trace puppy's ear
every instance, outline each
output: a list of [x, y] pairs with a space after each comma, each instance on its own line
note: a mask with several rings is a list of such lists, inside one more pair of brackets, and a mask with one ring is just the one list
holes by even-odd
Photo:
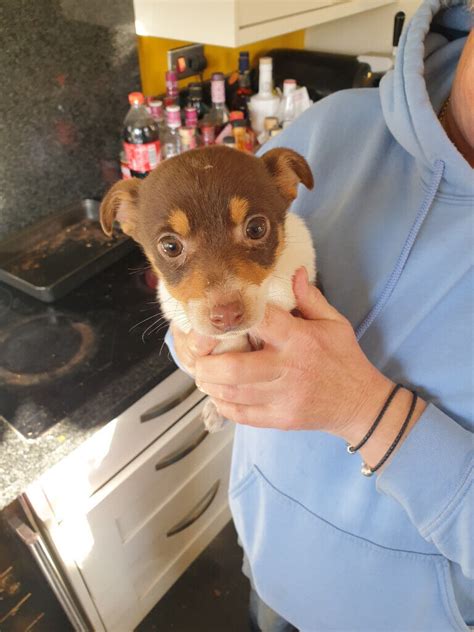
[[262, 159], [267, 169], [274, 178], [275, 183], [283, 197], [290, 201], [296, 198], [298, 183], [303, 183], [308, 189], [312, 189], [314, 185], [314, 181], [312, 173], [308, 164], [302, 156], [293, 150], [285, 148], [275, 148], [263, 155]]
[[138, 197], [141, 180], [135, 178], [123, 180], [113, 185], [104, 198], [100, 207], [100, 220], [103, 231], [110, 236], [113, 230], [113, 224], [114, 220], [118, 221], [123, 231], [131, 237], [135, 237], [138, 211]]

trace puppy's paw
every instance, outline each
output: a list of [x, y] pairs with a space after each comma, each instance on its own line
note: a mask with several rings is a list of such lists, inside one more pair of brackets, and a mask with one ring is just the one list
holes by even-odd
[[208, 399], [203, 409], [202, 413], [202, 417], [206, 430], [210, 433], [218, 432], [220, 430], [225, 426], [227, 422], [225, 418], [218, 412], [216, 407], [212, 400]]

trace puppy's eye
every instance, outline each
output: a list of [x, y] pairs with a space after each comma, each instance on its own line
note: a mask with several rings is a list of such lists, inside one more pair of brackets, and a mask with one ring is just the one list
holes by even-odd
[[159, 242], [159, 246], [163, 254], [164, 254], [168, 257], [174, 258], [179, 256], [183, 250], [183, 245], [180, 240], [170, 234], [161, 238]]
[[264, 237], [268, 230], [268, 221], [265, 217], [261, 216], [256, 216], [249, 219], [245, 227], [245, 236], [253, 240], [258, 240]]

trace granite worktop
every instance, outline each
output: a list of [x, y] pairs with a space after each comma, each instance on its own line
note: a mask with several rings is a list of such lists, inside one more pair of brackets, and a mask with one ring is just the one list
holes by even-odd
[[[30, 320], [33, 312], [35, 318], [60, 314], [89, 323], [99, 341], [85, 369], [76, 368], [68, 377], [52, 381], [47, 396], [38, 386], [25, 388], [18, 398], [18, 387], [13, 388], [16, 399], [11, 398], [12, 387], [0, 378], [0, 509], [10, 503], [33, 482], [97, 431], [125, 410], [173, 372], [176, 368], [163, 341], [166, 325], [150, 336], [146, 331], [149, 316], [160, 317], [153, 290], [146, 289], [138, 276], [145, 261], [138, 251], [134, 251], [53, 305], [46, 305], [0, 283], [0, 298], [4, 297], [4, 312], [0, 311], [0, 339], [5, 340], [5, 331], [11, 331], [12, 325]], [[27, 424], [37, 416], [41, 419], [51, 411], [57, 411], [62, 399], [68, 411], [44, 432], [33, 423]]]

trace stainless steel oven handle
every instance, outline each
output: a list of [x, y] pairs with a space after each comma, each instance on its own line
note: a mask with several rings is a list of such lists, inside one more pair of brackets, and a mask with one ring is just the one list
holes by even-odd
[[155, 470], [159, 471], [179, 461], [189, 454], [200, 445], [209, 434], [207, 430], [203, 430], [196, 438], [190, 440], [189, 443], [184, 446], [182, 446], [158, 462], [155, 466]]
[[180, 392], [171, 396], [167, 399], [146, 411], [140, 415], [140, 421], [141, 423], [150, 421], [160, 416], [169, 411], [182, 402], [193, 393], [197, 388], [193, 382], [191, 385], [187, 386]]
[[[39, 567], [69, 619], [77, 632], [90, 632], [91, 628], [79, 610], [71, 593], [64, 580], [58, 567], [51, 556], [46, 544], [40, 535], [21, 519], [15, 515], [8, 520], [10, 525], [20, 539], [26, 544]], [[23, 503], [22, 498], [19, 502]]]
[[190, 512], [166, 533], [167, 537], [170, 537], [179, 533], [190, 526], [202, 516], [212, 503], [218, 491], [220, 485], [220, 481], [219, 479]]

